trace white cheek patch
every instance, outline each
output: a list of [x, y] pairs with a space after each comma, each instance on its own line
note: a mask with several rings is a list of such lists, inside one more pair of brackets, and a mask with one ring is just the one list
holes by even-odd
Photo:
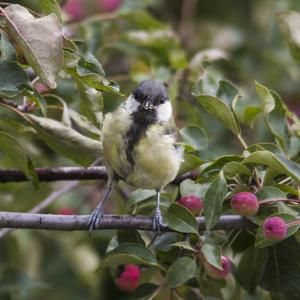
[[140, 105], [138, 101], [137, 102], [131, 94], [127, 99], [125, 103], [124, 102], [126, 110], [131, 114], [137, 111], [139, 106]]
[[170, 101], [166, 101], [165, 103], [158, 106], [157, 109], [157, 117], [159, 122], [168, 122], [172, 115], [172, 107]]

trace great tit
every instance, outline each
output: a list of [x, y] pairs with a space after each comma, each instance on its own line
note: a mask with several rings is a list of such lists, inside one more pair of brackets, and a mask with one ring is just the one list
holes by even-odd
[[172, 114], [172, 107], [165, 86], [158, 81], [152, 80], [147, 80], [140, 83], [123, 103], [114, 112], [106, 114], [104, 119], [102, 128], [103, 160], [108, 173], [108, 187], [103, 199], [94, 210], [89, 219], [89, 227], [90, 231], [94, 229], [98, 223], [102, 215], [104, 203], [112, 190], [115, 183], [122, 180], [136, 187], [144, 189], [153, 189], [157, 192], [155, 213], [153, 219], [153, 226], [155, 230], [159, 231], [161, 227], [167, 226], [163, 223], [160, 207], [160, 193], [163, 188], [174, 179], [179, 169], [183, 157], [182, 149], [176, 145], [176, 129]]

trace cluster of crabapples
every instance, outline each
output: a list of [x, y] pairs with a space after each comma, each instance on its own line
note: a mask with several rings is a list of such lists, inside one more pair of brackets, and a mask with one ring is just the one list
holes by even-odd
[[[239, 192], [232, 196], [231, 201], [231, 206], [234, 213], [238, 214], [245, 217], [251, 217], [255, 216], [259, 209], [260, 204], [255, 194], [251, 192]], [[269, 240], [273, 240], [280, 241], [286, 237], [287, 233], [288, 226], [282, 218], [278, 216], [272, 216], [265, 219], [262, 225], [264, 237]], [[187, 208], [194, 216], [198, 216], [202, 211], [204, 207], [204, 203], [202, 199], [194, 195], [189, 195], [181, 198], [178, 203]]]
[[[250, 192], [241, 192], [234, 195], [231, 200], [231, 206], [234, 212], [242, 216], [247, 217], [251, 217], [255, 216], [259, 209], [259, 202], [255, 194]], [[272, 216], [265, 219], [262, 225], [263, 233], [264, 237], [268, 240], [278, 241], [282, 240], [287, 236], [288, 226], [282, 218], [278, 216]]]

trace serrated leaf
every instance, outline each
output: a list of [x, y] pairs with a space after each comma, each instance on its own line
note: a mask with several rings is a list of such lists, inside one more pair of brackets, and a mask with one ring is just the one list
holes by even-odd
[[130, 243], [123, 243], [118, 246], [111, 251], [107, 253], [103, 262], [104, 266], [122, 265], [127, 264], [139, 264], [153, 266], [162, 268], [158, 263], [156, 258], [150, 250], [144, 246], [140, 244]]
[[38, 177], [35, 171], [32, 160], [30, 158], [26, 153], [26, 152], [21, 143], [14, 137], [7, 133], [3, 132], [0, 131], [0, 151], [2, 152], [9, 157], [14, 163], [17, 168], [20, 168], [27, 178], [31, 180], [36, 187], [38, 186]]
[[30, 83], [26, 74], [19, 64], [15, 62], [9, 61], [0, 61], [0, 97], [5, 97], [10, 98], [15, 97], [24, 91]]
[[253, 293], [258, 285], [260, 283], [269, 257], [267, 249], [258, 249], [253, 247], [249, 247], [243, 254], [236, 271], [236, 277], [238, 281], [245, 289], [251, 293]]
[[85, 166], [91, 165], [97, 158], [101, 157], [102, 153], [102, 144], [98, 141], [92, 139], [82, 135], [73, 129], [55, 120], [48, 118], [39, 117], [32, 115], [25, 116], [30, 120], [33, 127], [38, 133], [38, 137], [42, 139], [49, 147], [59, 154], [72, 160], [75, 162]]
[[178, 204], [174, 203], [170, 207], [166, 216], [168, 227], [176, 231], [184, 233], [194, 233], [198, 236], [198, 232], [197, 223], [195, 217], [184, 207]]
[[298, 242], [292, 237], [271, 247], [268, 248], [269, 256], [260, 285], [263, 289], [276, 293], [283, 293], [287, 299], [291, 300], [295, 300], [299, 299], [300, 289], [300, 267], [299, 263], [300, 259], [300, 246]]
[[206, 243], [201, 247], [201, 251], [208, 263], [212, 265], [221, 270], [222, 270], [221, 257], [221, 250], [220, 246], [214, 244], [210, 244]]
[[300, 26], [300, 15], [298, 12], [294, 11], [284, 11], [286, 12], [282, 12], [278, 13], [278, 22], [279, 28], [284, 37], [288, 43], [290, 50], [291, 54], [295, 60], [299, 61], [300, 59], [300, 40], [299, 36]]
[[194, 125], [189, 125], [179, 130], [180, 134], [180, 135], [184, 142], [190, 145], [195, 149], [206, 149], [208, 145], [208, 138], [206, 133], [204, 129]]
[[62, 49], [63, 45], [62, 30], [61, 26], [55, 14], [51, 14], [41, 18], [34, 18], [25, 7], [15, 4], [14, 5], [10, 5], [3, 9], [0, 9], [6, 20], [8, 30], [19, 46], [22, 50], [24, 55], [31, 66], [44, 84], [52, 88], [56, 88], [56, 78], [62, 66], [62, 61], [63, 53]]
[[224, 177], [222, 170], [219, 174], [211, 184], [208, 189], [204, 197], [204, 212], [206, 228], [209, 230], [213, 228], [218, 221], [221, 215], [222, 211], [223, 202], [226, 195], [227, 190], [226, 181]]
[[167, 280], [168, 284], [171, 288], [174, 288], [182, 285], [185, 283], [195, 275], [197, 267], [196, 264], [195, 260], [192, 259], [188, 257], [183, 257], [178, 259], [172, 264], [168, 270], [167, 276]]
[[268, 151], [258, 151], [251, 154], [246, 158], [244, 159], [242, 163], [245, 164], [252, 163], [254, 164], [265, 165], [276, 171], [280, 174], [285, 174], [290, 176], [295, 179], [299, 184], [300, 180], [300, 166], [296, 163], [281, 156]]

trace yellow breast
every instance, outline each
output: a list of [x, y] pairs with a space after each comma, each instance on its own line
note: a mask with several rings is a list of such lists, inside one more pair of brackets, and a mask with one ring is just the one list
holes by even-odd
[[175, 139], [173, 136], [164, 134], [164, 129], [162, 125], [156, 124], [150, 125], [146, 133], [137, 144], [134, 148], [133, 155], [135, 163], [133, 166], [128, 162], [126, 154], [126, 143], [124, 143], [124, 138], [131, 124], [128, 120], [125, 109], [121, 107], [117, 111], [112, 114], [106, 114], [103, 125], [102, 138], [104, 157], [104, 162], [110, 175], [115, 173], [122, 178], [128, 183], [140, 188], [147, 189], [161, 189], [174, 179], [179, 169], [182, 159], [182, 150], [174, 148]]

